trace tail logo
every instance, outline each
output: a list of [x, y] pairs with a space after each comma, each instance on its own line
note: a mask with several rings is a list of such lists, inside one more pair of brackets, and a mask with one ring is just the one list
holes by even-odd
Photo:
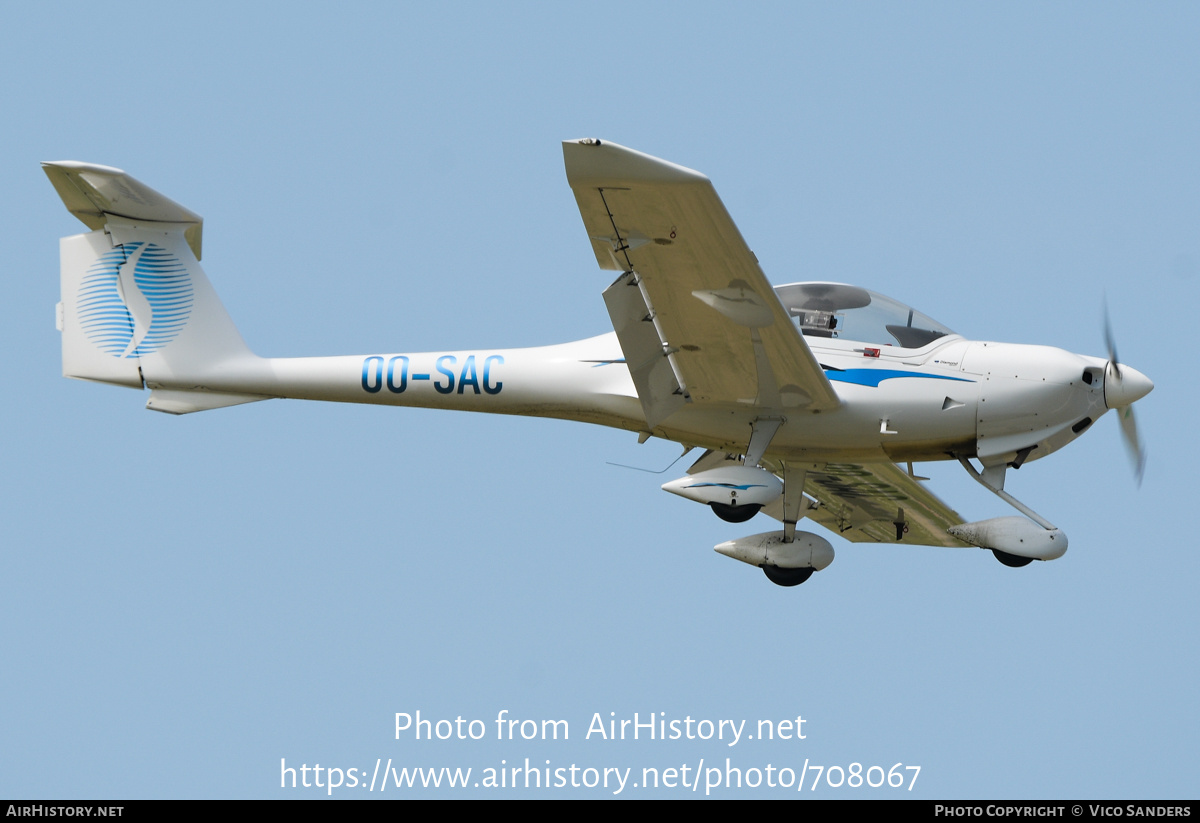
[[89, 269], [83, 278], [77, 296], [78, 317], [84, 334], [98, 348], [117, 358], [134, 358], [158, 351], [172, 341], [186, 325], [193, 306], [193, 287], [186, 265], [176, 256], [157, 244], [138, 241], [124, 244], [101, 256]]

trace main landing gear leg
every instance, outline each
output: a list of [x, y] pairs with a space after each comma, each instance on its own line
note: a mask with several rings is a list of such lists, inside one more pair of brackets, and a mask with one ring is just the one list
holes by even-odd
[[797, 521], [801, 518], [802, 507], [804, 502], [803, 491], [807, 472], [806, 468], [792, 466], [784, 464], [783, 522], [784, 530], [784, 543], [794, 542]]
[[[764, 471], [759, 464], [773, 437], [785, 421], [780, 417], [770, 417], [753, 420], [751, 436], [743, 458], [743, 465], [748, 468], [756, 468]], [[732, 504], [714, 501], [708, 504], [717, 516], [726, 522], [737, 523], [746, 522], [756, 515], [762, 508], [761, 504], [740, 504], [735, 500]]]
[[[783, 464], [784, 491], [783, 496], [783, 543], [788, 544], [795, 542], [796, 525], [801, 516], [804, 499], [803, 491], [807, 470]], [[809, 579], [814, 571], [812, 567], [800, 568], [783, 568], [773, 565], [762, 565], [763, 570], [768, 579], [777, 585], [788, 587], [797, 586]]]
[[785, 421], [780, 416], [771, 418], [757, 418], [752, 425], [752, 434], [745, 453], [744, 464], [749, 467], [757, 467], [776, 433]]

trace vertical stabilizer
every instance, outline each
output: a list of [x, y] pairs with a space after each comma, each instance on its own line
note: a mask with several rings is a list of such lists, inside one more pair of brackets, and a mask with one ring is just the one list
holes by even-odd
[[95, 231], [61, 239], [61, 284], [59, 326], [63, 336], [63, 372], [65, 376], [133, 387], [175, 386], [203, 390], [206, 381], [233, 361], [253, 358], [199, 265], [202, 218], [114, 168], [71, 162], [42, 164], [69, 210]]

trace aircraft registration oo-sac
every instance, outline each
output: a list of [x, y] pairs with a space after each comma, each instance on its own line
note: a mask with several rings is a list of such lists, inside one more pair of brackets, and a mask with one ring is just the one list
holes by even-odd
[[[860, 287], [832, 282], [803, 282], [772, 288], [708, 179], [695, 171], [604, 141], [587, 139], [563, 143], [567, 176], [599, 266], [620, 273], [602, 294], [616, 332], [571, 343], [534, 348], [265, 359], [250, 352], [200, 267], [202, 218], [115, 168], [75, 162], [44, 163], [44, 169], [67, 207], [91, 232], [61, 239], [61, 301], [57, 307], [65, 376], [151, 390], [146, 408], [178, 415], [280, 397], [562, 418], [604, 425], [707, 450], [667, 491], [706, 505], [724, 520], [743, 523], [761, 511], [782, 522], [782, 528], [719, 544], [715, 551], [762, 569], [773, 583], [793, 587], [833, 562], [831, 542], [795, 527], [805, 517], [851, 541], [988, 548], [1009, 567], [1061, 557], [1068, 547], [1065, 533], [1003, 490], [1006, 472], [1051, 454], [1079, 437], [1107, 410], [1116, 409], [1139, 477], [1144, 463], [1131, 405], [1153, 389], [1150, 379], [1117, 359], [1111, 336], [1103, 360], [1044, 346], [970, 341], [900, 302]], [[914, 461], [956, 460], [977, 481], [1023, 514], [968, 523], [922, 485]]]

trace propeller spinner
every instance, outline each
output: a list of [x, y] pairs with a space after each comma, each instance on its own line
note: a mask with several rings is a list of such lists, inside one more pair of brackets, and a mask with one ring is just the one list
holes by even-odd
[[1140, 441], [1132, 404], [1146, 395], [1154, 388], [1152, 381], [1139, 371], [1119, 362], [1107, 308], [1105, 305], [1104, 333], [1109, 359], [1105, 369], [1104, 386], [1104, 397], [1106, 407], [1117, 411], [1120, 422], [1123, 439], [1132, 460], [1137, 481], [1140, 487], [1145, 466], [1146, 455]]

